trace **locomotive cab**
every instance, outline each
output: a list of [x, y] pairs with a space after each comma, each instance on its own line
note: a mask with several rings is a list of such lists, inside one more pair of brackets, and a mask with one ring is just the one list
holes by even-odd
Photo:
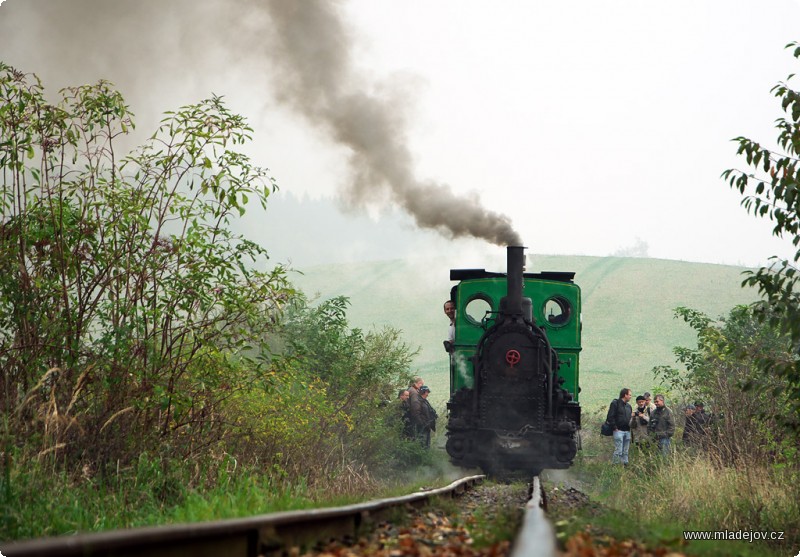
[[509, 246], [507, 273], [493, 273], [481, 269], [451, 270], [451, 280], [460, 281], [451, 291], [451, 298], [456, 304], [455, 340], [450, 357], [450, 399], [448, 403], [447, 450], [454, 465], [481, 467], [489, 474], [502, 475], [515, 472], [536, 473], [547, 468], [566, 468], [571, 465], [577, 450], [577, 436], [580, 425], [579, 387], [580, 317], [580, 289], [573, 281], [574, 273], [524, 273], [524, 247]]

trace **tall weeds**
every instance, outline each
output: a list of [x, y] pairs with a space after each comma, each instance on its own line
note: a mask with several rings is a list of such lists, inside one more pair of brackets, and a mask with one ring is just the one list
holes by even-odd
[[[189, 487], [192, 482], [193, 467], [184, 462], [159, 459], [143, 454], [132, 467], [109, 473], [105, 479], [80, 474], [70, 475], [34, 460], [23, 466], [12, 467], [10, 476], [14, 501], [4, 501], [0, 509], [0, 540], [33, 538], [89, 531], [236, 517], [287, 509], [309, 507], [314, 504], [304, 482], [292, 483], [275, 479], [251, 469], [234, 468], [231, 459], [224, 459], [216, 469], [208, 473], [214, 475], [202, 489]], [[4, 479], [2, 487], [8, 487]]]
[[[685, 530], [749, 530], [784, 531], [787, 540], [800, 541], [800, 489], [798, 485], [799, 476], [796, 470], [776, 469], [764, 464], [755, 464], [741, 468], [716, 466], [713, 459], [706, 454], [690, 454], [679, 452], [662, 462], [659, 455], [633, 464], [631, 473], [624, 476], [625, 491], [611, 492], [609, 499], [615, 506], [621, 506], [634, 514], [641, 513], [655, 521], [669, 522], [678, 517], [686, 521]], [[631, 493], [646, 494], [642, 497], [630, 497]]]
[[584, 454], [580, 457], [577, 471], [585, 476], [592, 495], [639, 525], [671, 526], [678, 536], [682, 530], [783, 532], [783, 540], [771, 542], [780, 548], [795, 548], [800, 542], [800, 472], [796, 467], [776, 466], [764, 461], [740, 461], [738, 465], [724, 465], [718, 454], [693, 450], [676, 441], [673, 452], [666, 458], [654, 449], [641, 451], [632, 446], [629, 466], [612, 465], [610, 461], [613, 444], [593, 432], [584, 434]]

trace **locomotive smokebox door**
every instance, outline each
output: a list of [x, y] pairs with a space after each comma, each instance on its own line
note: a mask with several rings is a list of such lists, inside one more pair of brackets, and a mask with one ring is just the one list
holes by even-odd
[[492, 370], [510, 381], [531, 381], [536, 371], [536, 349], [534, 341], [527, 335], [510, 331], [506, 334], [495, 338], [489, 349], [484, 358], [484, 367], [490, 374]]

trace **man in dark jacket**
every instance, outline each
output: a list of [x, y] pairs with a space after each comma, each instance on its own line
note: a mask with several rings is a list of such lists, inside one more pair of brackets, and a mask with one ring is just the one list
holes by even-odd
[[694, 414], [697, 424], [697, 430], [699, 435], [704, 435], [709, 424], [711, 420], [710, 415], [705, 412], [704, 407], [704, 403], [700, 401], [696, 401], [694, 405], [696, 409]]
[[409, 398], [410, 394], [408, 389], [401, 389], [398, 394], [397, 414], [402, 423], [402, 434], [405, 439], [414, 439], [414, 434], [411, 420]]
[[428, 400], [428, 396], [430, 392], [430, 388], [424, 385], [419, 390], [422, 402], [424, 421], [423, 429], [420, 441], [426, 449], [430, 447], [430, 440], [432, 432], [436, 431], [436, 421], [438, 417], [437, 413]]
[[606, 420], [614, 426], [613, 437], [615, 448], [612, 457], [612, 463], [620, 463], [627, 465], [631, 440], [630, 423], [632, 415], [632, 409], [629, 403], [632, 396], [631, 388], [623, 388], [620, 392], [619, 398], [612, 401], [609, 408]]
[[704, 450], [708, 448], [709, 436], [712, 420], [712, 416], [704, 411], [704, 405], [702, 401], [698, 401], [694, 403], [696, 408], [694, 415], [696, 420], [697, 436], [697, 445]]
[[671, 438], [674, 434], [675, 430], [675, 422], [671, 410], [665, 404], [664, 396], [659, 394], [655, 396], [656, 409], [651, 416], [648, 428], [649, 431], [655, 438], [663, 455], [668, 456], [671, 444]]
[[409, 393], [409, 405], [411, 426], [414, 436], [420, 443], [424, 445], [426, 418], [424, 411], [423, 400], [420, 394], [420, 388], [425, 384], [421, 377], [416, 376], [411, 381], [408, 389]]
[[685, 408], [685, 417], [683, 437], [682, 438], [684, 445], [689, 446], [696, 446], [698, 443], [699, 429], [699, 424], [695, 405], [689, 404]]

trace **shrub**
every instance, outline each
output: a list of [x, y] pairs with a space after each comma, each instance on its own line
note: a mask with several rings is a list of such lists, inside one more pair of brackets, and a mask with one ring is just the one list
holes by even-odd
[[[217, 368], [206, 364], [228, 357], [261, 338], [253, 333], [271, 322], [290, 292], [281, 266], [262, 272], [266, 253], [263, 248], [228, 231], [228, 223], [243, 213], [250, 198], [264, 204], [274, 185], [264, 170], [233, 149], [250, 138], [245, 119], [229, 111], [218, 96], [167, 114], [159, 130], [145, 145], [124, 158], [116, 151], [118, 139], [133, 127], [132, 114], [121, 95], [106, 82], [64, 89], [59, 104], [48, 104], [39, 80], [0, 63], [0, 169], [4, 175], [0, 192], [0, 410], [8, 417], [5, 434], [42, 456], [65, 458], [73, 466], [106, 467], [133, 461], [140, 452], [167, 446], [190, 454], [195, 448], [182, 446], [188, 426], [208, 433], [219, 402]], [[227, 379], [232, 382], [248, 378], [236, 375]], [[253, 361], [248, 363], [254, 372], [260, 363]]]

